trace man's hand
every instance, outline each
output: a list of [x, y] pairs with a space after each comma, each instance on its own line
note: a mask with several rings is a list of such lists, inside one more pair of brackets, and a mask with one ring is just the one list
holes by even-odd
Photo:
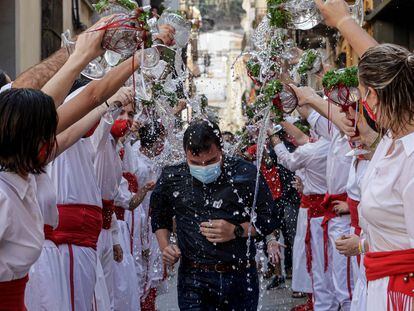
[[115, 244], [117, 245], [113, 245], [113, 250], [114, 260], [119, 263], [122, 262], [123, 258], [123, 250], [120, 244]]
[[235, 227], [236, 226], [222, 219], [213, 220], [206, 222], [201, 223], [200, 228], [201, 233], [212, 243], [222, 243], [227, 242], [236, 238], [234, 231]]
[[291, 86], [295, 93], [298, 99], [298, 105], [301, 106], [314, 102], [315, 100], [319, 98], [319, 97], [314, 89], [310, 87], [304, 86], [306, 87], [298, 87], [292, 84], [288, 84]]
[[162, 41], [164, 45], [170, 46], [175, 44], [174, 37], [175, 33], [175, 29], [172, 26], [164, 24], [159, 26], [159, 33], [154, 36], [155, 41], [157, 39]]
[[328, 26], [337, 28], [342, 21], [348, 18], [351, 18], [348, 4], [343, 0], [326, 0], [328, 1], [320, 0], [315, 0], [316, 5], [321, 13], [324, 19], [324, 23]]
[[349, 207], [347, 203], [348, 202], [342, 201], [333, 201], [334, 205], [335, 203], [333, 210], [334, 208], [334, 211], [338, 216], [349, 213]]
[[176, 115], [182, 112], [183, 110], [187, 108], [187, 101], [184, 99], [180, 99], [178, 102], [177, 106], [176, 107], [175, 106], [173, 111], [174, 115]]
[[302, 180], [299, 176], [295, 176], [295, 178], [293, 182], [292, 183], [293, 187], [300, 193], [303, 193], [303, 190], [304, 186]]
[[360, 239], [361, 238], [356, 235], [346, 235], [335, 241], [336, 247], [340, 254], [347, 256], [347, 257], [360, 255], [359, 254], [359, 250], [358, 248]]
[[172, 244], [170, 245], [169, 245], [162, 250], [162, 255], [163, 263], [167, 266], [174, 266], [177, 261], [178, 263], [178, 261], [181, 256], [181, 252], [178, 246]]
[[154, 181], [150, 181], [143, 187], [138, 190], [138, 191], [133, 197], [130, 202], [129, 206], [129, 210], [133, 210], [139, 206], [145, 198], [148, 192], [154, 190], [156, 184]]
[[122, 87], [109, 99], [108, 100], [109, 105], [112, 106], [124, 107], [130, 104], [134, 104], [134, 91], [132, 87]]
[[286, 245], [284, 245], [276, 241], [270, 241], [267, 245], [267, 250], [268, 256], [270, 263], [274, 265], [278, 264], [281, 258], [281, 247], [286, 248]]
[[100, 29], [105, 25], [106, 21], [112, 16], [106, 16], [100, 20], [95, 24], [91, 27], [82, 33], [77, 37], [74, 54], [77, 57], [86, 58], [88, 62], [96, 58], [104, 53], [104, 49], [102, 47], [102, 42], [103, 36], [105, 32], [105, 29]]

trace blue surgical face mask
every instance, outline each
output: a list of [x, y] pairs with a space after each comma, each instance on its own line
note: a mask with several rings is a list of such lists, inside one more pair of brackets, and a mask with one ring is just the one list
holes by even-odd
[[204, 166], [200, 166], [194, 165], [189, 164], [190, 172], [191, 175], [195, 178], [201, 182], [205, 184], [208, 184], [213, 182], [216, 181], [221, 174], [221, 159], [219, 162], [211, 164], [211, 165]]

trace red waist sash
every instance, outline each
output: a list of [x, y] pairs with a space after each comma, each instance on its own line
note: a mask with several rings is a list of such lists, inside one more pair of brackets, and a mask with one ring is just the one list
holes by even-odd
[[53, 227], [49, 225], [46, 225], [45, 223], [44, 227], [44, 231], [45, 239], [50, 240], [54, 239], [53, 238]]
[[347, 199], [347, 203], [349, 207], [350, 210], [351, 224], [355, 229], [355, 234], [359, 236], [361, 232], [361, 227], [360, 229], [359, 222], [358, 209], [359, 201], [356, 201], [348, 197]]
[[322, 203], [324, 199], [324, 195], [318, 194], [314, 194], [312, 195], [302, 195], [301, 200], [301, 208], [308, 208], [307, 227], [305, 239], [305, 247], [306, 255], [307, 269], [309, 273], [311, 272], [312, 264], [311, 236], [310, 222], [311, 218], [316, 218], [324, 216], [324, 210], [322, 206]]
[[103, 206], [102, 211], [102, 216], [103, 220], [102, 227], [104, 229], [109, 230], [111, 226], [112, 217], [112, 213], [113, 215], [115, 209], [114, 202], [113, 200], [104, 200], [103, 198], [102, 203]]
[[83, 204], [70, 204], [62, 205], [58, 204], [57, 206], [59, 211], [59, 226], [53, 231], [51, 239], [56, 245], [65, 244], [73, 244], [79, 246], [90, 247], [96, 250], [97, 242], [102, 226], [102, 212], [100, 207], [98, 206]]
[[387, 292], [387, 310], [405, 311], [407, 307], [414, 302], [414, 249], [408, 249], [406, 250], [379, 252], [369, 252], [365, 254], [364, 264], [366, 269], [366, 275], [368, 282], [384, 278], [389, 276], [389, 280]]
[[28, 276], [24, 276], [26, 277], [20, 279], [9, 281], [4, 282], [0, 282], [0, 310], [5, 311], [25, 311], [27, 310], [24, 303], [24, 298], [26, 285], [28, 281]]
[[118, 220], [120, 220], [124, 221], [125, 219], [125, 209], [121, 207], [115, 206], [115, 210], [114, 211]]
[[323, 206], [325, 211], [324, 214], [324, 218], [321, 225], [323, 229], [323, 231], [324, 237], [323, 235], [324, 243], [324, 261], [325, 263], [324, 268], [327, 272], [328, 264], [328, 224], [331, 219], [338, 217], [338, 216], [334, 211], [334, 205], [335, 207], [334, 201], [347, 201], [347, 194], [345, 193], [332, 195], [332, 194], [327, 193], [325, 196], [324, 201], [322, 202], [322, 206]]

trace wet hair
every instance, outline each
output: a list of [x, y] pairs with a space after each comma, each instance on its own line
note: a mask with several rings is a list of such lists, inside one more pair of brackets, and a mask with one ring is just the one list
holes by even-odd
[[228, 131], [224, 131], [223, 133], [222, 131], [222, 135], [227, 135], [232, 137], [233, 138], [234, 138], [234, 134], [232, 132]]
[[185, 152], [189, 151], [196, 156], [203, 152], [210, 150], [211, 146], [216, 145], [222, 151], [222, 135], [220, 130], [217, 124], [213, 122], [206, 120], [197, 120], [192, 122], [186, 130], [184, 134], [183, 141], [183, 145]]
[[153, 121], [153, 122], [146, 123], [146, 124], [138, 129], [138, 133], [140, 140], [141, 145], [142, 147], [147, 149], [151, 148], [154, 144], [159, 138], [160, 136], [164, 136], [166, 133], [165, 128], [161, 123], [157, 121]]
[[405, 48], [394, 44], [381, 44], [367, 50], [363, 55], [359, 63], [359, 76], [360, 82], [363, 86], [373, 88], [377, 93], [379, 100], [379, 112], [378, 125], [385, 130], [390, 130], [395, 133], [405, 130], [408, 125], [414, 123], [414, 54], [409, 51]]
[[4, 72], [4, 71], [0, 69], [0, 88], [1, 88], [8, 83], [7, 78], [6, 72]]
[[[43, 173], [48, 158], [52, 153], [54, 149], [56, 141], [56, 133], [58, 118], [53, 99], [49, 96], [38, 90], [28, 89], [10, 89], [0, 93], [0, 171], [6, 171], [24, 175], [28, 173], [36, 174]], [[39, 155], [39, 151], [41, 147], [48, 157], [43, 159]]]

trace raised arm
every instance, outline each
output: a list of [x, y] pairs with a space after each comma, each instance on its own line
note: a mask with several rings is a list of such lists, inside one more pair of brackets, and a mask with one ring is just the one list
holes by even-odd
[[309, 142], [309, 136], [304, 133], [297, 127], [295, 125], [285, 121], [284, 121], [280, 123], [286, 132], [288, 134], [294, 138], [298, 146], [301, 146]]
[[360, 58], [365, 52], [365, 51], [371, 47], [378, 45], [378, 42], [361, 27], [359, 26], [351, 16], [348, 5], [344, 0], [331, 0], [327, 1], [321, 0], [314, 0], [317, 6], [325, 20], [325, 24], [331, 27], [337, 28], [341, 34], [348, 42], [358, 55]]
[[12, 87], [15, 88], [26, 88], [41, 89], [56, 73], [60, 68], [64, 65], [68, 58], [68, 54], [65, 48], [61, 48], [56, 52], [46, 59], [40, 63], [31, 67], [18, 76], [13, 82]]
[[59, 107], [63, 102], [74, 82], [81, 72], [87, 65], [91, 61], [103, 53], [104, 51], [101, 46], [102, 37], [104, 33], [104, 30], [96, 30], [101, 26], [104, 21], [100, 20], [99, 22], [78, 36], [74, 52], [70, 56], [66, 63], [62, 67], [42, 88], [43, 92], [51, 96], [54, 100], [56, 107]]

